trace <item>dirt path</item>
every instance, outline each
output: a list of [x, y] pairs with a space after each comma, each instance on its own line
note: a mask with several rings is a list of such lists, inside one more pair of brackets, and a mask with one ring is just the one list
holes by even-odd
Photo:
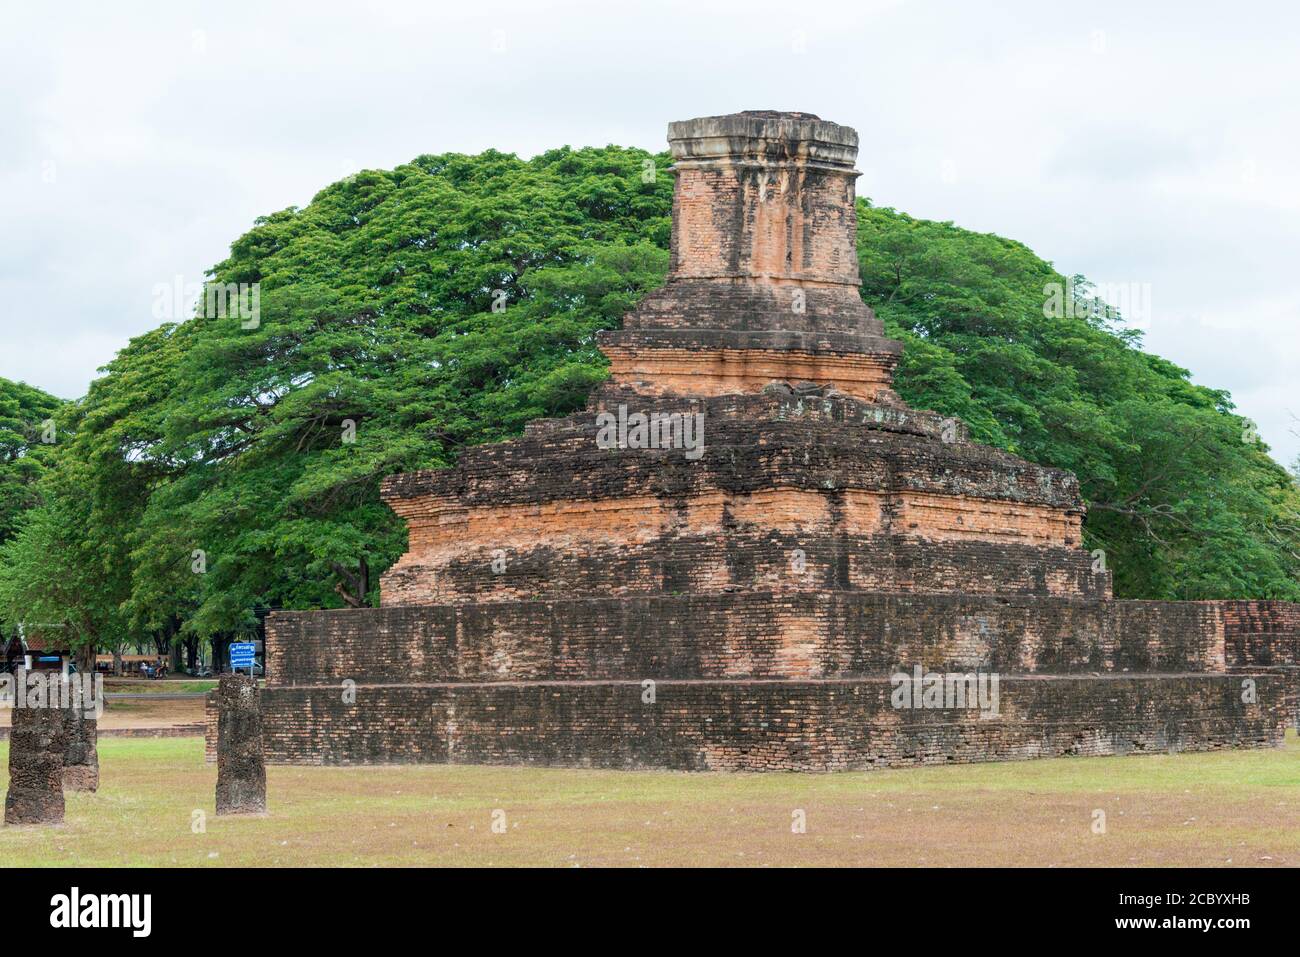
[[[204, 712], [204, 698], [186, 698], [182, 699], [166, 698], [156, 699], [141, 697], [126, 699], [111, 699], [99, 723], [100, 731], [158, 729], [181, 725], [192, 725], [203, 722]], [[11, 710], [0, 708], [0, 728], [10, 727]]]

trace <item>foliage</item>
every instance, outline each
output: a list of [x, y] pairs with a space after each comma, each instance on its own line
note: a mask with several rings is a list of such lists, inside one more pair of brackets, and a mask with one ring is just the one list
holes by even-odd
[[[1187, 371], [1141, 350], [1141, 334], [1125, 327], [1121, 314], [1092, 298], [1085, 279], [1060, 275], [1020, 243], [869, 206], [860, 203], [859, 234], [864, 296], [907, 348], [896, 387], [911, 404], [964, 418], [976, 439], [1076, 473], [1090, 510], [1084, 527], [1087, 547], [1105, 549], [1118, 596], [1179, 599], [1300, 598], [1300, 500], [1293, 480], [1266, 453], [1249, 422], [1236, 415], [1228, 393], [1191, 384]], [[1044, 308], [1051, 293], [1073, 297], [1069, 311]]]
[[47, 425], [62, 404], [60, 400], [40, 390], [23, 383], [0, 378], [0, 544], [13, 535], [21, 513], [39, 503], [38, 482], [52, 453], [53, 440], [57, 440], [57, 429], [51, 431]]
[[[238, 633], [256, 628], [258, 609], [373, 604], [379, 576], [405, 549], [405, 527], [379, 499], [379, 481], [389, 473], [451, 464], [461, 446], [515, 435], [529, 419], [575, 411], [605, 374], [593, 332], [613, 325], [666, 272], [671, 178], [661, 174], [643, 183], [645, 152], [610, 148], [552, 151], [527, 162], [504, 154], [424, 156], [391, 172], [362, 172], [324, 190], [305, 210], [289, 209], [262, 219], [212, 272], [211, 283], [259, 284], [259, 315], [255, 323], [242, 316], [200, 315], [138, 337], [110, 364], [72, 414], [77, 432], [63, 457], [90, 492], [88, 530], [129, 574], [127, 591], [114, 593], [131, 627], [143, 633], [176, 627], [188, 634]], [[37, 588], [38, 577], [27, 576], [16, 592]]]

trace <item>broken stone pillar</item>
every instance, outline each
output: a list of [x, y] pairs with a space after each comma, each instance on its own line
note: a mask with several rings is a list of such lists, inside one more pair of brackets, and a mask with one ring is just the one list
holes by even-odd
[[94, 705], [78, 701], [63, 711], [65, 726], [65, 746], [63, 772], [63, 787], [65, 791], [97, 791], [99, 779], [99, 771], [97, 751], [97, 719], [93, 713], [87, 716], [87, 709]]
[[[63, 823], [64, 818], [63, 771], [66, 742], [65, 718], [62, 709], [42, 707], [15, 707], [12, 712], [9, 759], [9, 787], [5, 802], [5, 825], [43, 825]], [[20, 673], [19, 681], [26, 677]]]
[[220, 677], [217, 693], [218, 727], [217, 755], [218, 775], [216, 794], [216, 814], [264, 813], [266, 809], [266, 786], [260, 696], [255, 677], [230, 674]]

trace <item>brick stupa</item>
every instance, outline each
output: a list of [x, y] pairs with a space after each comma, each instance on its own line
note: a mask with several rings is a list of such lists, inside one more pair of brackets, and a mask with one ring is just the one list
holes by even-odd
[[[668, 137], [675, 163], [671, 268], [667, 281], [600, 341], [612, 374], [579, 415], [532, 423], [520, 439], [466, 450], [454, 469], [397, 475], [384, 482], [384, 498], [409, 524], [409, 552], [382, 578], [382, 608], [275, 614], [268, 620], [269, 683], [263, 699], [269, 762], [340, 763], [431, 761], [744, 770], [824, 770], [900, 764], [1277, 744], [1286, 719], [1300, 619], [1295, 604], [1114, 602], [1109, 577], [1080, 546], [1084, 508], [1075, 476], [970, 442], [961, 423], [907, 407], [890, 387], [901, 350], [859, 295], [853, 130], [803, 113], [749, 112], [670, 124]], [[890, 675], [924, 671], [998, 674], [999, 710], [896, 707]], [[703, 450], [600, 442], [601, 422], [655, 415], [701, 416]], [[1244, 696], [1241, 671], [1248, 668], [1256, 693]]]

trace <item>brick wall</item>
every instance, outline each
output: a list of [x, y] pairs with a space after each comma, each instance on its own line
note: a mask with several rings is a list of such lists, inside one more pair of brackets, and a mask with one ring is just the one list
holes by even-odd
[[387, 683], [511, 680], [879, 676], [899, 665], [956, 671], [981, 666], [1006, 673], [1137, 672], [1224, 672], [1223, 630], [1217, 607], [1209, 603], [1113, 602], [1015, 596], [745, 593], [519, 602], [274, 614], [267, 619], [268, 672], [273, 686], [340, 682]]
[[423, 514], [446, 508], [609, 500], [645, 496], [677, 498], [719, 491], [741, 494], [773, 489], [844, 490], [966, 498], [1042, 506], [1082, 515], [1077, 479], [1070, 473], [1033, 464], [997, 450], [973, 444], [927, 439], [873, 427], [847, 429], [839, 422], [706, 419], [703, 457], [688, 462], [680, 450], [600, 449], [595, 418], [571, 427], [530, 432], [518, 440], [466, 449], [455, 469], [417, 471], [391, 476], [382, 483], [385, 499], [399, 514], [418, 521]]
[[1258, 704], [1243, 704], [1237, 679], [1222, 675], [1145, 676], [1002, 678], [999, 689], [999, 716], [987, 720], [974, 711], [899, 710], [891, 706], [889, 682], [884, 678], [796, 682], [657, 682], [651, 705], [640, 682], [606, 682], [360, 686], [350, 705], [337, 687], [279, 688], [264, 691], [267, 760], [276, 763], [339, 764], [440, 762], [698, 770], [780, 770], [825, 771], [919, 764], [1025, 759], [1061, 755], [1100, 755], [1273, 746], [1280, 741], [1286, 718], [1274, 675], [1260, 679]]
[[1214, 603], [1223, 613], [1229, 665], [1230, 669], [1288, 669], [1300, 667], [1300, 604], [1280, 601], [1223, 601]]
[[894, 368], [898, 360], [897, 353], [872, 353], [865, 351], [817, 354], [804, 351], [737, 348], [702, 351], [668, 347], [638, 349], [615, 345], [615, 337], [605, 337], [603, 350], [610, 361], [611, 375], [616, 382], [640, 383], [643, 393], [706, 396], [759, 392], [773, 381], [802, 382], [834, 382], [841, 392], [870, 401], [892, 386]]
[[1277, 601], [1222, 601], [1214, 603], [1224, 618], [1225, 648], [1228, 672], [1240, 674], [1267, 672], [1280, 675], [1286, 683], [1289, 706], [1296, 728], [1300, 732], [1300, 604]]
[[975, 541], [936, 542], [903, 536], [731, 531], [726, 537], [703, 534], [666, 534], [645, 543], [591, 540], [580, 542], [499, 537], [497, 547], [452, 540], [446, 548], [412, 551], [383, 578], [383, 605], [436, 604], [685, 593], [704, 594], [743, 591], [889, 591], [1100, 598], [1110, 597], [1110, 574], [1094, 571], [1092, 556], [1078, 549]]

